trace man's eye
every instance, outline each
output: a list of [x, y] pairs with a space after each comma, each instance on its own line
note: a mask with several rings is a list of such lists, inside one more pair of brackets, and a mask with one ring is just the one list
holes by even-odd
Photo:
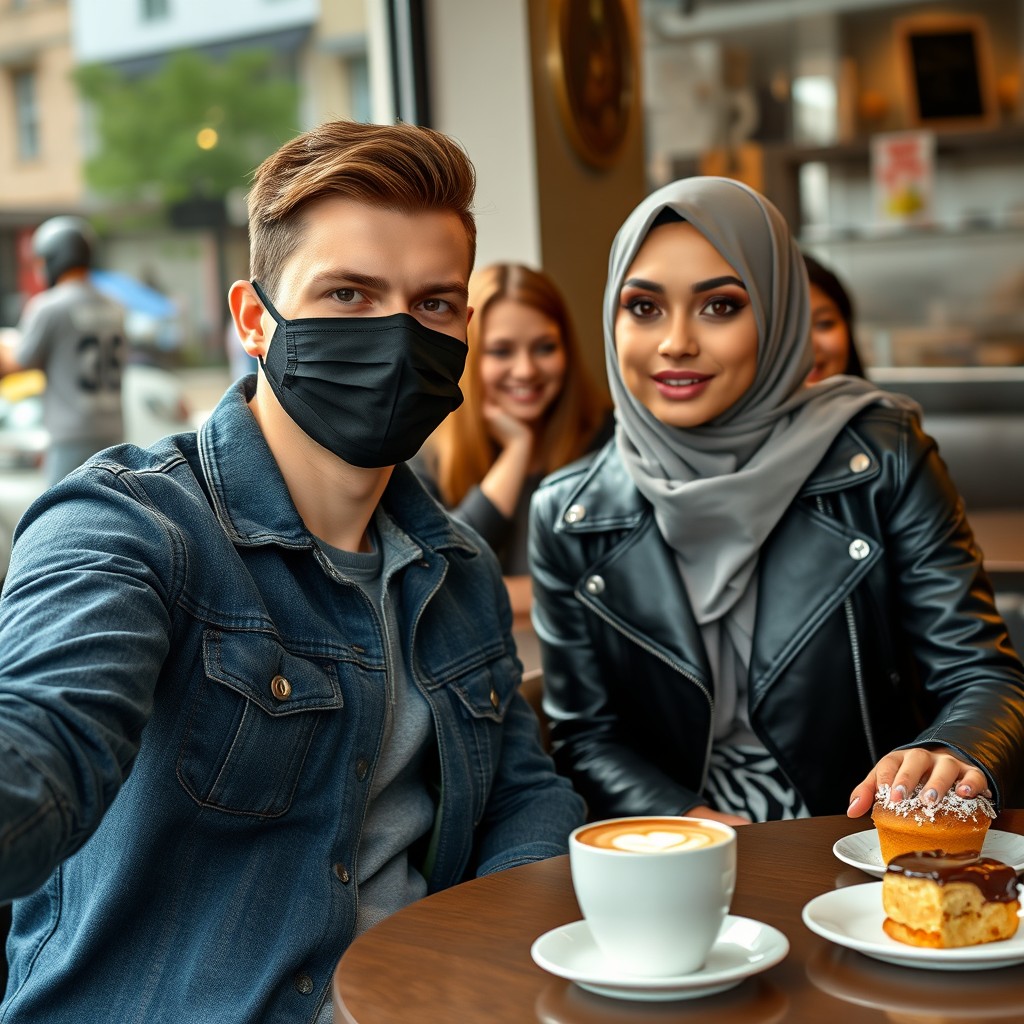
[[342, 288], [335, 290], [334, 295], [340, 302], [349, 303], [356, 301], [362, 295], [357, 290], [350, 288]]
[[423, 309], [427, 312], [449, 312], [452, 308], [451, 303], [445, 300], [436, 298], [424, 300], [422, 304]]

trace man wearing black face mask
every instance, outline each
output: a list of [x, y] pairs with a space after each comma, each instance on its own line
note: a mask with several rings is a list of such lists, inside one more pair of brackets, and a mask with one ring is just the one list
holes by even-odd
[[333, 965], [352, 938], [404, 904], [466, 878], [560, 853], [584, 809], [539, 746], [536, 721], [520, 696], [508, 601], [496, 561], [484, 543], [446, 516], [402, 463], [458, 402], [468, 317], [466, 286], [473, 259], [472, 168], [453, 141], [426, 129], [334, 122], [290, 141], [259, 167], [250, 196], [251, 279], [231, 286], [230, 303], [239, 339], [260, 370], [232, 387], [199, 433], [168, 438], [147, 450], [116, 448], [39, 499], [20, 525], [0, 612], [0, 899], [15, 899], [5, 1020], [85, 1020], [329, 1022]]

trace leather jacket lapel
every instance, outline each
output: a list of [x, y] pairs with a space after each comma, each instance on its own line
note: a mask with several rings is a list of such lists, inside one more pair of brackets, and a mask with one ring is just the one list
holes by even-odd
[[658, 533], [653, 516], [649, 514], [617, 544], [591, 565], [577, 588], [578, 597], [613, 625], [680, 671], [705, 687], [710, 695], [713, 691], [702, 639], [672, 553]]
[[832, 614], [882, 555], [882, 543], [877, 539], [853, 530], [807, 503], [797, 500], [776, 529], [762, 552], [759, 574], [759, 587], [750, 670], [750, 704], [755, 706], [825, 619]]

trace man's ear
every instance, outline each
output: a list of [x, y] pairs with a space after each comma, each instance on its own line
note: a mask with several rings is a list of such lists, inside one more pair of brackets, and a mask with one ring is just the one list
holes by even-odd
[[267, 329], [267, 322], [273, 323], [249, 281], [240, 280], [231, 285], [228, 296], [229, 306], [237, 334], [246, 353], [253, 357], [265, 357], [273, 332], [273, 328]]
[[473, 315], [475, 311], [474, 307], [467, 307], [467, 314], [466, 323], [468, 327], [468, 325], [472, 319]]

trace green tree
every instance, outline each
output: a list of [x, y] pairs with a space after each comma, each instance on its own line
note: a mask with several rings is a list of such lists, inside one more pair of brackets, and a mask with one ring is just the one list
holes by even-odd
[[193, 51], [182, 51], [168, 58], [157, 72], [144, 78], [130, 78], [101, 65], [81, 66], [74, 75], [82, 96], [94, 106], [99, 151], [85, 165], [87, 183], [99, 192], [123, 198], [158, 198], [169, 203], [192, 197], [220, 198], [232, 189], [245, 186], [255, 165], [297, 131], [298, 89], [273, 72], [271, 55], [264, 51], [238, 51], [221, 63]]

